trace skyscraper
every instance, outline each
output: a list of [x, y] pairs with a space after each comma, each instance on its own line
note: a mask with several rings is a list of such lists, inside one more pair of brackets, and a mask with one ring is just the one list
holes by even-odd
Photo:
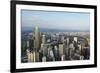
[[42, 44], [46, 44], [46, 37], [44, 33], [42, 36]]
[[34, 38], [34, 48], [37, 49], [40, 47], [40, 31], [39, 26], [37, 26], [35, 27]]
[[33, 61], [35, 62], [39, 62], [39, 54], [40, 42], [40, 31], [39, 26], [37, 26], [35, 27], [34, 38], [34, 47], [33, 51], [34, 49], [33, 54], [34, 55], [33, 58], [34, 56]]
[[60, 58], [63, 54], [64, 56], [64, 44], [62, 43], [60, 44], [59, 45], [59, 50]]
[[77, 37], [74, 37], [74, 40], [77, 44], [78, 38]]

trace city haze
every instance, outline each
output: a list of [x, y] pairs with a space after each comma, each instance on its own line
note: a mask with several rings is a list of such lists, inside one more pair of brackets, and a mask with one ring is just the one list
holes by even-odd
[[39, 25], [40, 26], [42, 31], [50, 30], [51, 32], [51, 30], [56, 31], [89, 31], [90, 29], [90, 14], [88, 13], [84, 13], [68, 12], [61, 12], [57, 11], [59, 12], [49, 11], [42, 11], [26, 10], [22, 10], [21, 12], [22, 16], [21, 14], [22, 24], [22, 30], [29, 30], [27, 29], [33, 30], [36, 25]]

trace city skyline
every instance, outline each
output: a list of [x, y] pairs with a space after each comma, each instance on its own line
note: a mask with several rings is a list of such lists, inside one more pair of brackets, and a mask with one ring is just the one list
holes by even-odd
[[89, 13], [84, 13], [66, 12], [62, 12], [56, 11], [58, 12], [50, 11], [38, 11], [26, 10], [22, 10], [21, 13], [21, 32], [21, 61], [22, 63], [29, 62], [42, 62], [59, 61], [76, 60], [89, 60], [90, 58], [90, 31], [89, 33], [90, 27], [90, 18]]
[[[26, 30], [30, 29], [28, 30], [33, 30], [36, 25], [38, 25], [42, 28], [40, 30], [44, 31], [45, 30], [52, 31], [50, 30], [57, 31], [89, 31], [90, 29], [90, 18], [89, 13], [83, 13], [67, 12], [61, 12], [57, 11], [59, 12], [47, 11], [41, 11], [25, 10], [21, 10], [21, 15], [22, 23], [21, 21], [22, 25], [22, 30]], [[80, 28], [77, 28], [78, 27]]]
[[71, 33], [62, 32], [58, 33], [60, 32], [54, 32], [56, 33], [52, 32], [51, 33], [49, 32], [43, 33], [40, 31], [40, 27], [39, 26], [35, 26], [35, 28], [34, 32], [28, 32], [28, 33], [26, 32], [22, 33], [21, 44], [21, 49], [22, 47], [21, 52], [22, 50], [21, 57], [22, 60], [20, 61], [24, 63], [27, 62], [47, 62], [54, 61], [52, 62], [57, 61], [78, 60], [89, 60], [90, 58], [90, 38], [88, 33], [84, 32], [79, 32], [75, 33], [69, 32]]

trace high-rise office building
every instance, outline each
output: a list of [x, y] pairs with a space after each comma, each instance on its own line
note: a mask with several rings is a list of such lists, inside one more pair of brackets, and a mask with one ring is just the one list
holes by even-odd
[[50, 55], [50, 50], [52, 50], [52, 47], [50, 45], [47, 50], [48, 54], [49, 57]]
[[49, 59], [51, 61], [55, 61], [55, 59], [54, 55], [53, 50], [50, 50], [50, 54]]
[[74, 40], [77, 44], [78, 38], [77, 37], [74, 37]]
[[29, 40], [27, 40], [27, 48], [29, 48]]
[[42, 44], [46, 44], [46, 37], [44, 33], [42, 36]]
[[39, 62], [39, 54], [40, 42], [40, 31], [39, 26], [37, 26], [35, 27], [34, 38], [34, 50], [33, 48], [34, 52], [33, 50], [33, 55], [34, 59], [33, 57], [33, 62]]
[[80, 55], [82, 51], [82, 45], [80, 44], [78, 44], [78, 50], [80, 51]]
[[29, 49], [26, 50], [27, 54], [27, 59], [28, 57], [27, 61], [29, 62], [33, 62], [33, 53], [29, 51]]
[[40, 48], [40, 31], [39, 26], [37, 26], [35, 27], [34, 38], [34, 48], [36, 49]]
[[41, 49], [44, 56], [46, 56], [48, 52], [47, 45], [45, 44], [41, 44]]
[[74, 54], [74, 52], [75, 48], [73, 43], [70, 43], [68, 53], [70, 60], [71, 58]]
[[43, 52], [43, 56], [46, 56], [48, 52], [47, 47], [46, 41], [46, 37], [44, 33], [42, 36], [42, 39], [41, 48]]
[[56, 62], [58, 59], [59, 61], [59, 49], [55, 44], [54, 49], [54, 54]]
[[69, 38], [65, 39], [67, 40], [67, 47], [68, 49], [69, 42]]
[[39, 62], [39, 52], [33, 52], [33, 62]]
[[89, 38], [85, 39], [87, 40], [88, 45], [90, 45], [90, 39]]
[[64, 44], [59, 44], [59, 53], [61, 57], [64, 53]]

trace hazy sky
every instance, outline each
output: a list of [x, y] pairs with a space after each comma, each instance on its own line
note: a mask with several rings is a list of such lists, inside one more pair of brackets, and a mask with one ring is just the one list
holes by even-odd
[[41, 11], [27, 10], [22, 10], [21, 13], [22, 23], [22, 27], [33, 27], [33, 28], [37, 25], [39, 25], [40, 28], [44, 28], [55, 29], [59, 29], [70, 30], [74, 30], [89, 31], [90, 29], [90, 14], [88, 13], [82, 13], [68, 12], [62, 12], [56, 11], [58, 12], [50, 11]]

